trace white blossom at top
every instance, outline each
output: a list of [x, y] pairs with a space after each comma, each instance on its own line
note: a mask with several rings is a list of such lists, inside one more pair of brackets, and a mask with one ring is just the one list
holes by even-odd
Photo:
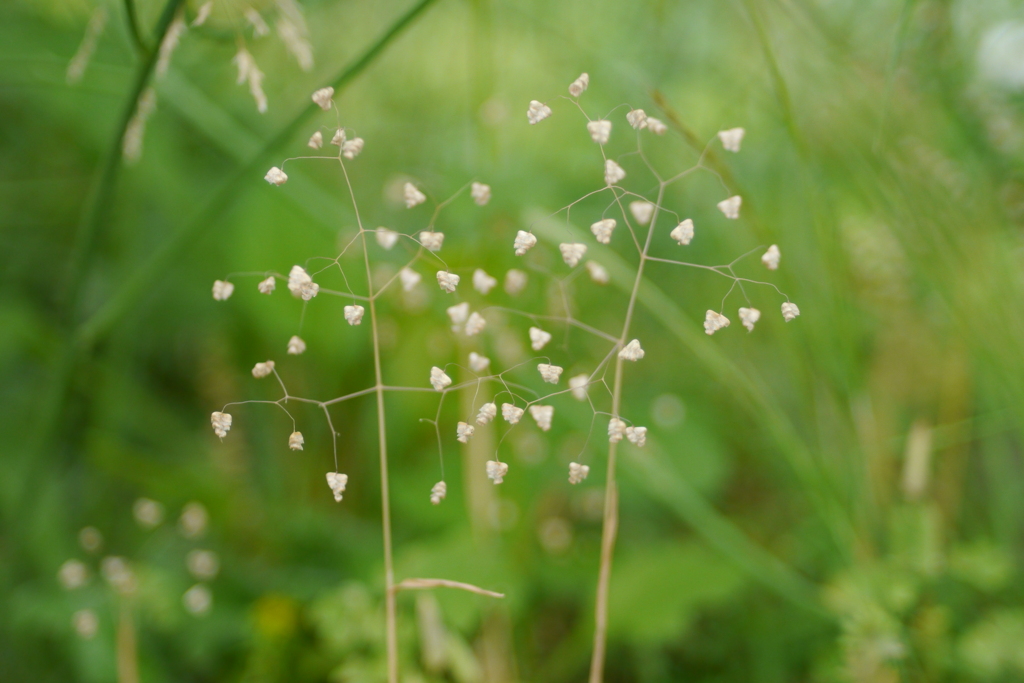
[[212, 290], [213, 299], [220, 301], [227, 300], [233, 294], [234, 288], [234, 284], [226, 281], [216, 280], [213, 285]]
[[607, 284], [610, 280], [610, 276], [607, 270], [600, 264], [590, 259], [585, 265], [593, 282], [600, 284]]
[[492, 402], [489, 402], [482, 405], [476, 418], [477, 425], [485, 425], [491, 422], [496, 417], [497, 411], [496, 404]]
[[273, 371], [275, 367], [275, 364], [273, 360], [267, 360], [269, 361], [256, 363], [252, 370], [253, 377], [259, 379], [269, 376]]
[[633, 339], [622, 349], [620, 351], [618, 355], [620, 359], [631, 361], [636, 361], [643, 358], [645, 354], [638, 339]]
[[741, 142], [745, 134], [745, 130], [741, 127], [738, 127], [718, 132], [718, 136], [722, 143], [724, 150], [736, 153], [740, 151]]
[[626, 426], [625, 422], [618, 418], [612, 417], [609, 422], [608, 431], [609, 443], [616, 443], [620, 442], [625, 434]]
[[580, 243], [563, 243], [558, 246], [564, 262], [571, 267], [575, 267], [585, 254], [587, 250], [587, 245]]
[[694, 236], [694, 224], [692, 219], [687, 218], [678, 224], [670, 233], [670, 237], [675, 240], [681, 245], [689, 245]]
[[468, 441], [475, 431], [475, 427], [465, 422], [461, 421], [457, 423], [457, 441], [464, 443], [468, 443]]
[[604, 179], [607, 186], [615, 185], [626, 177], [626, 173], [622, 167], [616, 162], [610, 159], [605, 160]]
[[498, 461], [486, 461], [486, 475], [493, 481], [495, 485], [503, 483], [503, 477], [507, 475], [508, 469], [508, 464]]
[[347, 140], [346, 131], [342, 128], [338, 128], [335, 132], [330, 142], [330, 144], [335, 146], [342, 147]]
[[478, 268], [474, 271], [472, 279], [474, 289], [486, 296], [497, 284], [497, 279], [489, 275], [483, 270]]
[[540, 363], [537, 367], [542, 378], [546, 383], [557, 384], [561, 375], [563, 372], [563, 368], [555, 365]]
[[385, 227], [378, 227], [375, 232], [375, 238], [377, 243], [386, 250], [392, 249], [399, 240], [399, 233], [396, 232]]
[[609, 244], [611, 239], [611, 235], [617, 224], [616, 220], [612, 218], [608, 218], [597, 221], [591, 225], [591, 230], [598, 242], [604, 244]]
[[73, 590], [82, 587], [88, 580], [88, 570], [85, 564], [79, 560], [75, 559], [69, 559], [62, 564], [58, 571], [58, 578], [62, 586], [66, 590]]
[[229, 413], [215, 412], [211, 413], [211, 421], [215, 434], [222, 439], [226, 436], [232, 425], [232, 417]]
[[627, 427], [625, 433], [628, 440], [639, 447], [644, 447], [646, 443], [647, 427], [634, 427]]
[[537, 327], [529, 327], [529, 337], [531, 341], [531, 346], [533, 350], [538, 351], [542, 349], [552, 338], [551, 334]]
[[322, 148], [323, 144], [323, 137], [322, 132], [318, 130], [309, 138], [308, 145], [311, 149], [318, 149]]
[[406, 207], [410, 209], [426, 201], [426, 196], [410, 182], [406, 182], [403, 187], [404, 199]]
[[335, 502], [341, 502], [348, 482], [348, 475], [335, 472], [328, 472], [326, 475], [327, 482], [334, 496]]
[[469, 316], [470, 308], [468, 302], [463, 302], [447, 308], [446, 311], [452, 323], [452, 332], [458, 332], [465, 323]]
[[266, 174], [264, 179], [269, 183], [279, 186], [284, 184], [288, 180], [288, 176], [279, 167], [273, 166]]
[[514, 241], [514, 252], [516, 256], [522, 256], [537, 244], [537, 238], [531, 233], [523, 230], [519, 230]]
[[568, 380], [568, 384], [571, 390], [572, 395], [579, 401], [585, 401], [587, 398], [587, 389], [590, 379], [588, 373], [584, 373], [573, 377]]
[[641, 225], [645, 225], [650, 222], [654, 212], [655, 205], [650, 202], [641, 200], [630, 202], [629, 208], [631, 213], [636, 221]]
[[439, 286], [445, 293], [453, 293], [460, 281], [460, 276], [446, 271], [438, 271], [436, 275]]
[[365, 142], [361, 137], [357, 137], [346, 141], [342, 144], [342, 156], [347, 159], [351, 160], [360, 154], [364, 147]]
[[607, 120], [595, 120], [587, 123], [587, 129], [593, 141], [601, 145], [606, 144], [609, 140], [612, 127], [611, 121]]
[[536, 100], [531, 100], [527, 113], [528, 120], [531, 125], [534, 125], [547, 118], [551, 115], [552, 111], [548, 106]]
[[661, 121], [653, 117], [647, 117], [647, 127], [650, 132], [659, 135], [663, 135], [667, 130], [667, 126]]
[[441, 232], [421, 231], [419, 234], [419, 241], [423, 247], [432, 252], [437, 252], [441, 250], [445, 235]]
[[586, 91], [589, 85], [589, 76], [585, 71], [575, 80], [569, 85], [569, 91], [572, 96], [577, 98], [585, 91]]
[[447, 487], [446, 482], [442, 481], [438, 481], [431, 489], [430, 496], [430, 501], [433, 505], [437, 505], [446, 497]]
[[761, 314], [759, 310], [755, 308], [749, 308], [741, 307], [739, 310], [739, 317], [744, 327], [750, 332], [752, 332], [756, 323], [759, 319]]
[[430, 373], [430, 383], [436, 391], [441, 391], [452, 384], [451, 378], [440, 368], [436, 366], [432, 366]]
[[511, 269], [506, 273], [504, 287], [505, 291], [510, 295], [515, 296], [522, 292], [525, 288], [528, 281], [528, 277], [526, 273], [520, 270], [515, 269]]
[[800, 315], [800, 311], [796, 304], [790, 302], [786, 302], [781, 305], [781, 311], [785, 321], [788, 322]]
[[421, 280], [421, 276], [418, 272], [414, 271], [407, 267], [403, 267], [399, 272], [399, 278], [404, 291], [410, 291], [416, 287]]
[[482, 332], [486, 325], [486, 321], [482, 315], [477, 312], [473, 312], [469, 317], [465, 325], [465, 334], [468, 336], [474, 336]]
[[311, 96], [312, 101], [318, 105], [322, 110], [330, 110], [332, 103], [332, 99], [335, 91], [333, 87], [328, 86], [317, 90]]
[[519, 422], [525, 411], [522, 409], [508, 403], [503, 403], [501, 407], [502, 416], [508, 423], [513, 425]]
[[626, 118], [628, 122], [634, 129], [639, 130], [647, 127], [648, 118], [644, 110], [640, 109], [630, 110], [626, 115]]
[[475, 352], [470, 352], [469, 357], [469, 369], [475, 373], [482, 373], [487, 371], [491, 362], [489, 358]]
[[590, 466], [580, 464], [572, 461], [569, 465], [569, 483], [574, 485], [580, 483], [588, 477]]
[[477, 182], [473, 182], [471, 186], [471, 196], [475, 203], [480, 206], [486, 205], [491, 200], [491, 189], [489, 185]]
[[346, 305], [344, 308], [344, 318], [351, 326], [360, 325], [365, 312], [364, 306], [358, 305]]
[[545, 432], [550, 430], [552, 423], [554, 408], [553, 406], [548, 406], [532, 405], [529, 409], [531, 415], [541, 430]]
[[296, 431], [290, 434], [288, 441], [289, 448], [292, 450], [303, 450], [304, 438], [300, 431]]
[[770, 270], [777, 270], [779, 266], [781, 257], [781, 253], [777, 245], [772, 244], [762, 256], [761, 260], [764, 266]]
[[739, 195], [735, 195], [720, 202], [717, 205], [720, 211], [724, 214], [726, 218], [733, 219], [738, 219], [742, 201], [742, 199]]
[[258, 283], [258, 290], [260, 293], [270, 295], [276, 288], [276, 280], [274, 276], [270, 276]]
[[290, 355], [301, 355], [306, 349], [306, 344], [299, 336], [295, 335], [289, 339], [287, 347], [287, 353]]
[[706, 334], [711, 335], [719, 330], [729, 326], [730, 322], [728, 318], [712, 310], [708, 310], [706, 313], [706, 318], [704, 323], [704, 327]]

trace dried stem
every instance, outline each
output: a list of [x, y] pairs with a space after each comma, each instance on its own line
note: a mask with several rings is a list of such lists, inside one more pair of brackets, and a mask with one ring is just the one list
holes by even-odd
[[116, 640], [116, 659], [118, 683], [139, 683], [136, 636], [131, 604], [127, 598], [122, 598], [120, 602], [119, 615]]
[[484, 589], [471, 584], [443, 579], [435, 579], [414, 578], [404, 580], [391, 588], [394, 593], [403, 590], [421, 590], [442, 587], [457, 589], [489, 597], [500, 598], [505, 598], [504, 594]]

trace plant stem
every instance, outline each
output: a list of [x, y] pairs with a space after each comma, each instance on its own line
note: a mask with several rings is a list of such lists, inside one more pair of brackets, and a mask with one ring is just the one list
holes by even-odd
[[136, 637], [131, 603], [126, 597], [121, 599], [116, 641], [117, 683], [139, 683]]
[[143, 39], [134, 0], [124, 0], [128, 25], [129, 29], [129, 33], [137, 50], [140, 55], [147, 55], [149, 50]]

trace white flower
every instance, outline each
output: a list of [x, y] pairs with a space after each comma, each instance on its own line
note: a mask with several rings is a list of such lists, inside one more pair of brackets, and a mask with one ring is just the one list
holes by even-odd
[[360, 154], [363, 149], [365, 143], [363, 139], [359, 137], [358, 137], [345, 141], [342, 145], [342, 156], [347, 159], [351, 160]]
[[564, 262], [571, 267], [575, 267], [587, 251], [587, 245], [580, 243], [561, 243], [559, 247]]
[[492, 402], [489, 402], [482, 405], [476, 418], [477, 425], [485, 425], [492, 421], [496, 417], [497, 411], [496, 404]]
[[611, 239], [611, 235], [617, 224], [616, 220], [612, 218], [608, 218], [596, 222], [591, 225], [591, 230], [598, 242], [604, 244], [609, 244]]
[[659, 135], [663, 135], [667, 130], [667, 126], [661, 121], [653, 117], [647, 117], [647, 127], [650, 132]]
[[725, 150], [736, 153], [740, 151], [740, 145], [746, 131], [741, 127], [731, 129], [718, 132], [719, 139], [720, 139]]
[[625, 433], [626, 427], [625, 422], [618, 418], [612, 417], [609, 422], [608, 431], [609, 443], [617, 443], [621, 441]]
[[447, 489], [446, 482], [440, 481], [432, 487], [430, 494], [430, 502], [434, 505], [438, 505], [446, 496]]
[[101, 572], [105, 580], [118, 592], [122, 594], [130, 594], [134, 592], [137, 587], [137, 582], [135, 574], [131, 567], [123, 557], [113, 556], [107, 556], [101, 562]]
[[102, 535], [96, 527], [89, 526], [81, 529], [78, 535], [79, 542], [83, 549], [90, 553], [94, 553], [98, 551], [102, 545], [103, 541]]
[[730, 322], [728, 318], [712, 310], [708, 310], [706, 313], [706, 318], [704, 323], [704, 327], [706, 334], [711, 335], [719, 330], [729, 326]]
[[641, 225], [646, 225], [651, 219], [653, 215], [655, 207], [653, 203], [646, 201], [638, 200], [630, 203], [629, 207], [631, 213], [637, 222]]
[[473, 182], [471, 186], [471, 196], [475, 203], [480, 206], [486, 205], [491, 200], [491, 189], [489, 185], [477, 182]]
[[274, 276], [270, 276], [258, 283], [258, 290], [260, 293], [270, 295], [276, 288], [276, 280]]
[[508, 469], [508, 464], [497, 461], [486, 461], [486, 472], [488, 477], [493, 481], [495, 485], [499, 484], [503, 482], [503, 477], [507, 475]]
[[563, 367], [543, 363], [539, 363], [537, 367], [542, 378], [546, 383], [557, 384], [563, 371]]
[[593, 141], [601, 145], [607, 144], [612, 128], [612, 121], [604, 120], [595, 120], [587, 123], [587, 129]]
[[590, 466], [580, 464], [572, 461], [569, 466], [569, 483], [574, 485], [580, 483], [588, 477]]
[[438, 271], [436, 275], [439, 286], [445, 293], [453, 293], [460, 281], [460, 276], [446, 271]]
[[234, 288], [234, 284], [226, 281], [216, 280], [212, 288], [213, 299], [220, 301], [227, 300], [233, 294]]
[[446, 311], [452, 323], [452, 332], [458, 332], [460, 327], [464, 325], [469, 316], [469, 305], [466, 301], [447, 308]]
[[335, 498], [336, 502], [341, 502], [344, 493], [348, 482], [348, 475], [335, 472], [328, 472], [326, 475], [327, 482]]
[[263, 73], [258, 67], [252, 55], [243, 48], [234, 56], [233, 61], [238, 69], [237, 85], [248, 82], [249, 90], [255, 101], [259, 112], [264, 113], [267, 109], [267, 99], [262, 87]]
[[781, 305], [781, 311], [784, 318], [785, 322], [791, 321], [800, 315], [800, 311], [796, 304], [790, 302], [786, 302]]
[[407, 182], [403, 186], [404, 199], [406, 207], [410, 209], [426, 201], [426, 196], [411, 183]]
[[519, 230], [514, 241], [514, 251], [516, 256], [522, 256], [537, 244], [537, 238], [533, 234], [523, 230]]
[[408, 292], [415, 288], [421, 280], [421, 275], [407, 267], [403, 267], [398, 274], [404, 291]]
[[88, 640], [93, 638], [96, 634], [98, 630], [99, 624], [98, 618], [93, 610], [87, 608], [78, 610], [72, 615], [72, 626], [79, 637]]
[[475, 269], [472, 280], [474, 289], [486, 296], [492, 288], [497, 285], [497, 279], [488, 275], [483, 269]]
[[550, 430], [552, 423], [554, 408], [553, 406], [546, 406], [534, 405], [529, 407], [530, 413], [540, 429], [545, 432]]
[[432, 366], [430, 373], [430, 383], [436, 391], [441, 391], [452, 384], [451, 378], [440, 368], [436, 366]]
[[304, 438], [300, 431], [296, 431], [289, 435], [288, 443], [290, 450], [303, 450]]
[[522, 409], [508, 403], [503, 403], [501, 408], [502, 416], [508, 423], [513, 425], [519, 422], [525, 411]]
[[219, 559], [215, 551], [196, 549], [189, 552], [186, 558], [186, 566], [188, 570], [196, 579], [203, 580], [211, 580], [216, 577], [219, 571]]
[[299, 295], [304, 301], [308, 301], [317, 296], [320, 288], [319, 284], [309, 281], [301, 284], [299, 291]]
[[531, 100], [527, 113], [527, 117], [530, 124], [534, 125], [549, 117], [552, 113], [550, 107], [536, 100]]
[[393, 248], [399, 239], [399, 234], [396, 232], [384, 227], [378, 227], [376, 231], [376, 240], [378, 244], [386, 250]]
[[644, 110], [640, 109], [630, 110], [626, 115], [626, 118], [628, 122], [634, 129], [639, 130], [647, 127], [648, 118]]
[[486, 321], [481, 314], [477, 312], [473, 312], [468, 319], [465, 326], [465, 334], [468, 336], [474, 336], [482, 332], [486, 325]]
[[574, 81], [569, 85], [569, 91], [572, 96], [577, 98], [585, 91], [586, 91], [589, 85], [589, 75], [584, 72]]
[[162, 504], [156, 501], [146, 498], [139, 498], [133, 505], [133, 515], [136, 521], [142, 528], [149, 529], [155, 528], [163, 521], [164, 515], [164, 508]]
[[694, 224], [692, 220], [688, 218], [679, 223], [670, 233], [670, 237], [675, 240], [681, 245], [689, 245], [694, 236]]
[[440, 232], [423, 231], [419, 233], [419, 238], [421, 245], [429, 251], [436, 252], [441, 250], [444, 239], [444, 233]]
[[640, 344], [639, 340], [633, 339], [622, 349], [620, 351], [618, 355], [621, 359], [634, 362], [644, 357], [645, 353]]
[[726, 218], [733, 219], [738, 219], [741, 206], [742, 199], [738, 194], [718, 203], [717, 205], [720, 211], [724, 214]]
[[335, 146], [342, 147], [346, 141], [347, 138], [345, 130], [342, 128], [338, 128], [329, 143]]
[[252, 370], [253, 377], [259, 379], [269, 376], [273, 371], [275, 367], [274, 361], [268, 360], [269, 361], [256, 363]]
[[616, 184], [626, 177], [626, 173], [622, 167], [613, 160], [609, 159], [605, 161], [604, 179], [606, 184], [610, 186]]
[[551, 334], [536, 327], [529, 327], [529, 337], [531, 341], [531, 346], [533, 350], [538, 351], [542, 349], [552, 338]]
[[364, 307], [360, 305], [346, 305], [344, 308], [344, 318], [351, 326], [360, 325], [365, 312]]
[[749, 332], [753, 331], [755, 324], [759, 319], [761, 314], [759, 310], [755, 308], [747, 308], [741, 307], [739, 310], [739, 317], [743, 325]]
[[507, 293], [514, 296], [522, 292], [526, 286], [528, 279], [527, 274], [520, 270], [512, 269], [507, 272], [505, 277], [504, 288]]
[[279, 167], [273, 166], [266, 174], [264, 179], [269, 183], [279, 186], [284, 184], [288, 180], [288, 176]]
[[215, 434], [222, 439], [226, 436], [232, 425], [232, 417], [229, 413], [216, 412], [211, 413], [211, 421]]
[[318, 130], [309, 138], [308, 145], [311, 149], [318, 149], [322, 148], [323, 144], [323, 137], [321, 131]]
[[779, 266], [781, 255], [778, 245], [772, 244], [762, 256], [761, 259], [762, 263], [770, 270], [777, 270]]
[[639, 447], [644, 447], [646, 443], [647, 427], [631, 427], [626, 428], [625, 433], [628, 440]]
[[200, 503], [193, 501], [186, 504], [179, 519], [179, 527], [183, 536], [187, 538], [195, 538], [201, 536], [205, 531], [208, 521], [208, 514], [205, 507]]
[[290, 355], [301, 355], [306, 349], [306, 344], [299, 336], [295, 335], [289, 339], [287, 347], [287, 353]]
[[610, 280], [610, 276], [607, 270], [600, 264], [590, 259], [585, 265], [589, 273], [591, 278], [595, 283], [602, 284], [607, 284]]
[[296, 297], [302, 296], [303, 286], [307, 286], [312, 283], [312, 279], [304, 268], [298, 265], [294, 265], [289, 273], [288, 282], [288, 288], [292, 295]]
[[465, 422], [460, 421], [457, 425], [457, 441], [464, 443], [468, 443], [468, 441], [475, 431], [475, 427]]
[[213, 600], [212, 593], [206, 585], [200, 583], [192, 586], [182, 595], [182, 601], [185, 608], [189, 613], [195, 616], [201, 616], [207, 613], [211, 609]]
[[75, 559], [69, 559], [62, 564], [58, 571], [58, 578], [62, 586], [66, 590], [73, 590], [85, 585], [88, 579], [88, 570], [85, 564], [79, 560]]
[[490, 359], [475, 352], [470, 352], [469, 357], [469, 364], [470, 370], [476, 373], [482, 373], [487, 371], [490, 365]]
[[568, 380], [569, 387], [572, 391], [572, 395], [579, 401], [583, 401], [587, 400], [587, 388], [591, 377], [586, 373], [584, 373], [573, 377]]

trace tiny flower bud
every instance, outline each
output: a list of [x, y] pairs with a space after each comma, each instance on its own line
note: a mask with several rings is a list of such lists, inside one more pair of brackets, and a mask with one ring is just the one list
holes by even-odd
[[227, 300], [233, 294], [234, 284], [230, 282], [216, 280], [212, 289], [213, 299], [220, 301]]
[[399, 234], [396, 232], [384, 227], [378, 227], [376, 231], [376, 240], [378, 244], [386, 250], [393, 248], [399, 239]]
[[324, 110], [328, 110], [331, 108], [334, 91], [334, 87], [325, 87], [315, 91], [312, 95], [311, 100]]
[[647, 427], [631, 427], [626, 428], [625, 433], [628, 440], [639, 447], [644, 447], [646, 443]]
[[406, 207], [410, 209], [421, 204], [426, 201], [426, 196], [411, 183], [407, 182], [403, 186], [404, 199]]
[[552, 338], [551, 334], [536, 327], [529, 327], [529, 337], [531, 341], [531, 346], [533, 350], [538, 351], [542, 349]]
[[346, 141], [347, 138], [345, 130], [342, 128], [338, 128], [329, 143], [335, 146], [342, 147]]
[[276, 288], [276, 280], [274, 276], [270, 276], [258, 283], [258, 290], [260, 293], [270, 295]]
[[232, 425], [232, 417], [229, 413], [216, 412], [211, 413], [211, 421], [215, 434], [222, 439], [226, 436]]
[[205, 585], [200, 583], [194, 585], [185, 592], [182, 597], [182, 602], [186, 610], [191, 614], [195, 616], [202, 616], [206, 614], [212, 606], [213, 597], [211, 590]]
[[726, 218], [733, 219], [738, 219], [742, 201], [740, 196], [736, 195], [720, 202], [717, 205], [720, 211], [724, 214]]
[[279, 168], [275, 166], [268, 171], [264, 179], [269, 183], [279, 186], [284, 184], [288, 180], [288, 176]]
[[433, 252], [437, 252], [441, 250], [444, 239], [444, 233], [427, 231], [423, 231], [419, 233], [419, 238], [421, 245], [429, 251]]
[[712, 310], [708, 310], [706, 313], [706, 318], [704, 323], [704, 327], [706, 334], [711, 335], [719, 330], [729, 326], [730, 322], [728, 318]]
[[477, 312], [473, 312], [468, 319], [465, 326], [465, 334], [468, 336], [474, 336], [482, 332], [486, 325], [486, 321], [481, 314]]
[[641, 225], [645, 225], [649, 223], [653, 215], [655, 207], [651, 202], [637, 200], [630, 203], [629, 207], [631, 213], [636, 221]]
[[475, 427], [465, 422], [460, 421], [457, 425], [457, 441], [464, 443], [468, 443], [468, 441], [475, 431]]
[[786, 302], [781, 305], [781, 309], [785, 322], [791, 321], [800, 315], [800, 311], [796, 304], [790, 302]]
[[744, 129], [740, 127], [718, 132], [718, 136], [722, 143], [724, 150], [736, 153], [740, 151], [740, 145], [745, 133]]
[[514, 425], [519, 422], [525, 411], [522, 409], [508, 403], [503, 403], [501, 408], [502, 412], [502, 417], [510, 424]]
[[593, 141], [601, 145], [607, 144], [612, 128], [612, 121], [604, 120], [595, 120], [587, 123], [587, 129]]
[[558, 366], [542, 363], [537, 366], [542, 378], [546, 383], [557, 384], [564, 368]]
[[522, 292], [525, 288], [528, 281], [528, 277], [526, 273], [520, 270], [512, 269], [506, 272], [504, 287], [505, 291], [510, 295], [515, 296]]
[[489, 185], [477, 182], [473, 182], [471, 186], [471, 196], [475, 203], [480, 206], [486, 205], [491, 200], [491, 189]]
[[296, 297], [303, 296], [303, 289], [304, 285], [309, 290], [308, 285], [312, 283], [312, 279], [304, 268], [298, 265], [294, 265], [289, 273], [288, 282], [288, 288], [292, 295]]
[[346, 305], [344, 308], [344, 318], [351, 326], [360, 325], [365, 311], [364, 307], [360, 305]]
[[634, 362], [644, 357], [645, 353], [640, 344], [639, 340], [633, 339], [620, 351], [618, 355], [621, 359]]
[[772, 244], [762, 256], [761, 259], [762, 263], [770, 270], [777, 270], [779, 266], [781, 255], [778, 245]]
[[609, 443], [617, 443], [621, 441], [625, 433], [626, 427], [625, 422], [618, 418], [614, 417], [609, 420], [608, 433]]
[[626, 115], [627, 121], [634, 129], [639, 130], [647, 127], [648, 118], [644, 110], [640, 109], [630, 110]]
[[318, 130], [311, 136], [308, 142], [308, 146], [313, 149], [318, 149], [322, 148], [323, 144], [323, 137], [321, 131]]
[[605, 161], [604, 179], [606, 184], [610, 186], [616, 184], [626, 177], [626, 173], [619, 164], [613, 160], [609, 159]]
[[440, 481], [433, 486], [430, 493], [430, 502], [434, 505], [438, 505], [446, 496], [447, 489], [446, 482]]
[[77, 635], [86, 640], [92, 639], [98, 631], [99, 625], [99, 621], [95, 612], [91, 609], [86, 608], [75, 611], [72, 617], [72, 625]]
[[514, 251], [516, 256], [521, 256], [523, 255], [537, 244], [537, 238], [531, 233], [521, 230], [519, 230], [514, 241]]
[[301, 432], [295, 431], [289, 436], [288, 443], [290, 450], [303, 450], [304, 438]]
[[496, 404], [492, 402], [488, 402], [481, 406], [481, 407], [476, 418], [477, 425], [485, 425], [491, 422], [496, 417], [497, 411]]
[[164, 515], [164, 508], [162, 504], [156, 501], [146, 498], [139, 498], [133, 505], [133, 515], [137, 523], [144, 529], [151, 529], [156, 527], [163, 521]]
[[290, 338], [287, 347], [287, 353], [290, 355], [301, 355], [306, 349], [306, 344], [299, 336], [295, 335]]
[[352, 160], [361, 153], [365, 144], [363, 138], [358, 137], [345, 141], [342, 145], [342, 156], [347, 159]]
[[446, 271], [438, 271], [436, 275], [439, 286], [445, 293], [453, 293], [455, 290], [460, 280], [460, 276]]
[[348, 475], [335, 472], [328, 472], [326, 475], [327, 482], [335, 498], [336, 502], [341, 502], [348, 482]]
[[587, 251], [587, 245], [580, 243], [561, 243], [559, 247], [564, 262], [571, 267], [575, 267]]
[[88, 570], [85, 564], [79, 560], [75, 559], [69, 559], [60, 566], [58, 573], [58, 578], [62, 586], [66, 590], [74, 590], [85, 585], [89, 575]]
[[534, 125], [547, 118], [551, 115], [552, 111], [548, 106], [536, 100], [531, 100], [527, 113], [527, 117], [530, 124]]
[[473, 286], [477, 291], [486, 296], [497, 284], [497, 279], [488, 275], [483, 269], [475, 269], [473, 276]]
[[569, 483], [574, 485], [580, 483], [588, 477], [590, 466], [580, 464], [572, 461], [569, 466]]
[[574, 81], [570, 84], [569, 89], [570, 95], [577, 98], [585, 91], [586, 91], [589, 85], [589, 75], [584, 72]]
[[417, 284], [421, 281], [421, 275], [407, 267], [403, 267], [399, 274], [399, 278], [404, 291], [408, 292], [415, 288]]
[[552, 423], [554, 408], [553, 406], [544, 406], [534, 405], [529, 407], [530, 413], [540, 429], [545, 432], [550, 430]]
[[617, 224], [615, 219], [610, 218], [597, 221], [591, 225], [591, 230], [598, 242], [602, 244], [609, 244], [611, 239], [611, 235]]
[[590, 259], [585, 265], [593, 282], [600, 284], [607, 284], [610, 280], [610, 276], [607, 270], [600, 264]]
[[688, 218], [679, 223], [670, 233], [670, 237], [675, 240], [681, 245], [689, 245], [694, 236], [694, 224], [692, 220]]
[[259, 379], [269, 376], [273, 372], [275, 365], [274, 361], [268, 360], [269, 361], [256, 363], [252, 370], [253, 377]]
[[466, 301], [447, 308], [446, 311], [449, 316], [452, 323], [452, 331], [457, 332], [465, 323], [469, 316], [469, 305]]
[[451, 378], [440, 368], [436, 366], [432, 366], [430, 373], [430, 383], [436, 391], [441, 391], [452, 384]]
[[663, 135], [667, 131], [667, 127], [661, 120], [651, 117], [647, 117], [646, 121], [648, 130], [657, 135]]
[[572, 391], [572, 395], [579, 401], [583, 401], [587, 400], [587, 389], [590, 378], [588, 374], [584, 373], [573, 377], [568, 380], [568, 384]]
[[739, 310], [739, 315], [741, 322], [748, 332], [752, 332], [756, 323], [759, 319], [761, 314], [759, 310], [754, 308], [747, 308], [741, 307]]
[[475, 352], [470, 352], [469, 357], [469, 369], [475, 373], [483, 373], [487, 371], [490, 365], [490, 359]]
[[304, 301], [308, 301], [316, 297], [319, 291], [320, 287], [318, 284], [311, 281], [301, 283], [299, 290], [299, 295]]
[[200, 580], [211, 580], [217, 576], [220, 567], [218, 555], [212, 551], [196, 549], [189, 552], [186, 558], [186, 566], [189, 572], [196, 578]]
[[493, 481], [495, 485], [503, 483], [503, 477], [507, 475], [508, 469], [508, 464], [497, 461], [486, 461], [486, 475]]

